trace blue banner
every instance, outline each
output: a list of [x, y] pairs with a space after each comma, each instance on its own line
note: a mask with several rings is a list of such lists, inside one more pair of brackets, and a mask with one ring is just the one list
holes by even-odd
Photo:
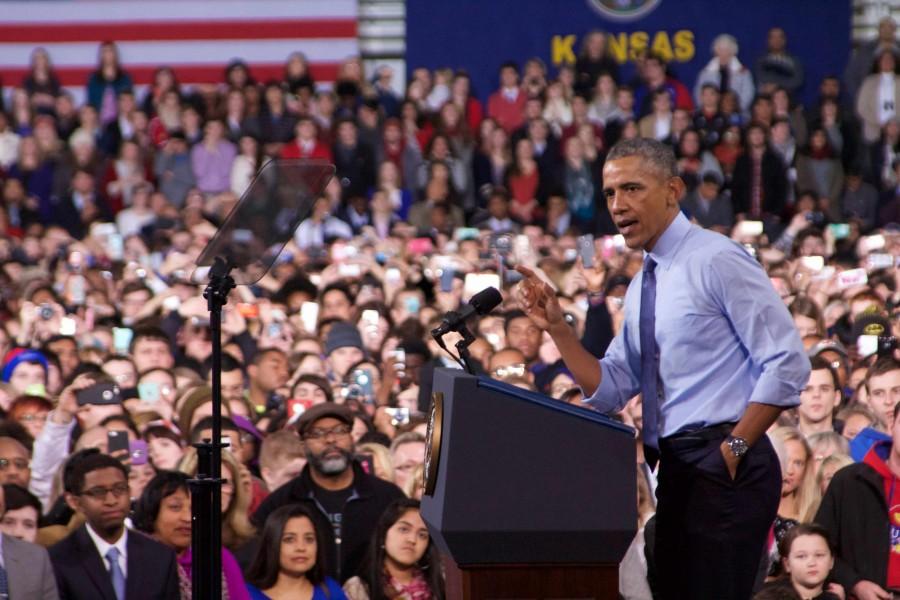
[[462, 0], [442, 1], [414, 0], [407, 3], [407, 68], [464, 68], [470, 72], [476, 94], [483, 100], [498, 87], [498, 67], [508, 59], [523, 64], [529, 57], [540, 57], [550, 68], [551, 77], [556, 75], [555, 66], [574, 62], [585, 34], [597, 28], [609, 33], [609, 51], [622, 66], [622, 81], [629, 81], [634, 72], [631, 62], [634, 52], [648, 48], [670, 59], [670, 68], [691, 90], [698, 72], [711, 60], [711, 43], [716, 36], [726, 32], [736, 37], [740, 46], [739, 58], [751, 71], [757, 58], [765, 52], [768, 29], [776, 25], [786, 30], [789, 52], [800, 58], [805, 68], [804, 100], [816, 98], [818, 84], [826, 74], [842, 74], [851, 49], [851, 0], [614, 0]]

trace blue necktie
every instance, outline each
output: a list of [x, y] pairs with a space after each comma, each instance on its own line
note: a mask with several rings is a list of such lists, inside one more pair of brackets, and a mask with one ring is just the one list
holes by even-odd
[[643, 420], [643, 438], [644, 444], [658, 450], [659, 378], [659, 351], [655, 336], [656, 277], [654, 271], [657, 263], [647, 255], [644, 264], [642, 278], [639, 325], [641, 360], [641, 385]]
[[120, 554], [116, 547], [111, 547], [106, 554], [106, 558], [109, 563], [109, 571], [112, 584], [117, 600], [125, 600], [125, 578], [118, 561]]

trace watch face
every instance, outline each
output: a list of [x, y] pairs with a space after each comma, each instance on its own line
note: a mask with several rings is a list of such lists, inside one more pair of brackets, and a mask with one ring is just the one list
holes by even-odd
[[435, 391], [432, 395], [432, 406], [426, 434], [426, 439], [424, 467], [424, 494], [432, 497], [436, 484], [442, 433], [443, 405], [443, 394]]
[[749, 447], [746, 441], [741, 438], [734, 438], [728, 443], [734, 455], [739, 458], [741, 457], [748, 451]]

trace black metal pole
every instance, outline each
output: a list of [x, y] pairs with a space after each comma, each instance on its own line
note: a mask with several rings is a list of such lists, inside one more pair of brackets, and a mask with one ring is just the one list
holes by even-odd
[[[229, 273], [231, 268], [222, 258], [216, 258], [210, 273], [210, 281], [204, 293], [210, 314], [210, 327], [212, 347], [212, 388], [213, 418], [212, 439], [194, 444], [198, 454], [198, 466], [196, 478], [191, 480], [192, 502], [192, 600], [218, 600], [222, 597], [221, 534], [222, 509], [221, 504], [221, 400], [221, 357], [222, 351], [221, 328], [221, 312], [229, 293], [235, 284]], [[236, 480], [233, 485], [240, 485]]]

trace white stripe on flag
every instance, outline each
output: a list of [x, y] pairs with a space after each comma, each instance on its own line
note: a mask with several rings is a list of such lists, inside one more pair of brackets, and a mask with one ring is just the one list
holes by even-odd
[[[260, 62], [278, 62], [284, 60], [293, 52], [303, 52], [312, 62], [340, 62], [358, 53], [357, 39], [338, 38], [332, 39], [244, 40], [224, 40], [202, 41], [185, 40], [153, 42], [120, 42], [118, 46], [122, 62], [126, 70], [131, 66], [142, 64], [162, 65], [167, 64], [225, 64], [233, 58], [239, 58], [249, 63]], [[41, 45], [49, 52], [53, 64], [57, 67], [95, 65], [97, 61], [98, 44], [94, 42], [79, 42], [75, 43], [49, 43]], [[0, 70], [4, 67], [27, 65], [35, 44], [6, 44], [0, 43]]]

